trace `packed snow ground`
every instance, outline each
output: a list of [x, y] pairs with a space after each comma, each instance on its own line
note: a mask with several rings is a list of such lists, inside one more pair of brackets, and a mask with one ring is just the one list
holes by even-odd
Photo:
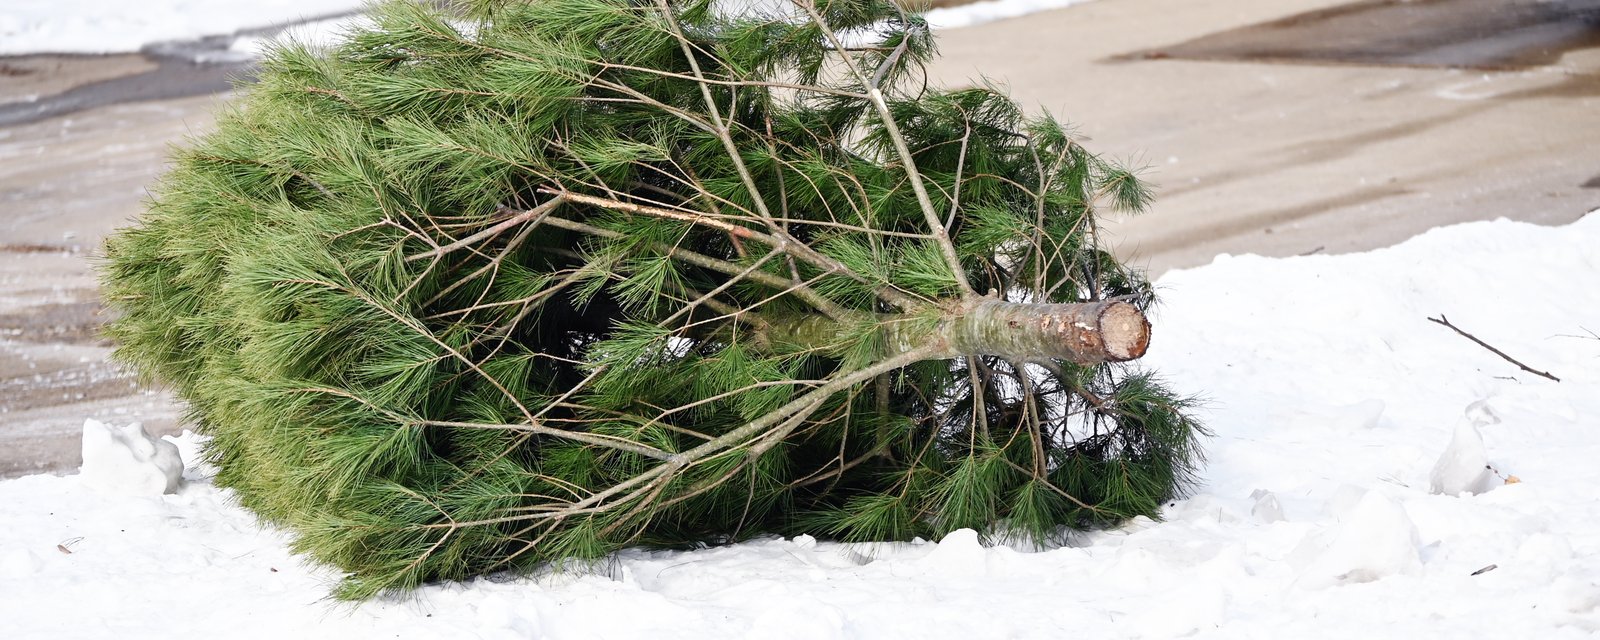
[[[0, 56], [39, 53], [110, 53], [138, 51], [147, 44], [233, 34], [243, 30], [310, 21], [320, 17], [357, 10], [372, 0], [138, 0], [6, 0], [0, 7]], [[928, 11], [925, 16], [934, 28], [964, 27], [1072, 5], [1086, 0], [986, 0], [965, 5]], [[313, 21], [285, 31], [300, 41], [331, 41], [357, 21], [353, 17]], [[268, 34], [238, 35], [230, 49], [241, 54], [258, 54], [263, 43], [275, 38]], [[760, 4], [773, 0], [732, 0]]]
[[[1167, 274], [1151, 353], [1145, 360], [1179, 387], [1206, 395], [1210, 458], [1193, 497], [1171, 503], [1160, 523], [1142, 519], [1044, 552], [984, 546], [967, 530], [935, 543], [853, 546], [798, 539], [772, 539], [689, 552], [625, 551], [601, 574], [495, 578], [426, 587], [412, 596], [354, 606], [325, 600], [336, 572], [304, 565], [286, 551], [284, 533], [261, 527], [193, 466], [176, 495], [120, 498], [91, 490], [79, 476], [34, 476], [0, 482], [0, 639], [161, 638], [223, 633], [231, 638], [368, 637], [493, 638], [1166, 638], [1585, 638], [1600, 633], [1600, 341], [1600, 224], [1599, 212], [1562, 229], [1499, 221], [1437, 229], [1396, 247], [1364, 254], [1291, 258], [1219, 257], [1213, 265]], [[1483, 455], [1492, 467], [1481, 495], [1429, 493], [1440, 472], [1471, 475]], [[1532, 376], [1424, 317], [1439, 315], [1562, 382]], [[193, 438], [179, 442], [192, 461]]]

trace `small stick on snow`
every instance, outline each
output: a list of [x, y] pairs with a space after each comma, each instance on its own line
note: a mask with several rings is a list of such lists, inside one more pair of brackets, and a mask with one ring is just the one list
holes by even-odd
[[1579, 328], [1588, 334], [1588, 336], [1584, 336], [1569, 334], [1558, 334], [1553, 337], [1563, 337], [1581, 339], [1587, 339], [1600, 340], [1600, 334], [1596, 334], [1595, 332], [1584, 327], [1580, 326]]
[[1531, 368], [1471, 334], [1451, 324], [1442, 313], [1438, 318], [1427, 317], [1427, 320], [1451, 329], [1520, 368], [1527, 372], [1558, 382], [1561, 380], [1548, 372], [1536, 370]]

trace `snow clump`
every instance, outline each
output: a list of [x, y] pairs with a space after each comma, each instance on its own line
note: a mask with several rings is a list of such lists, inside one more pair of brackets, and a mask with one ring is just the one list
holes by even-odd
[[171, 442], [151, 436], [138, 421], [120, 428], [88, 418], [84, 425], [82, 443], [83, 464], [80, 470], [80, 479], [83, 484], [103, 493], [118, 495], [158, 495], [174, 493], [181, 484], [184, 466], [177, 446]]

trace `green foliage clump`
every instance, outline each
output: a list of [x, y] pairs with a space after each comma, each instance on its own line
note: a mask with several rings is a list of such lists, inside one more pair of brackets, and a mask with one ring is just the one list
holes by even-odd
[[1201, 432], [1183, 399], [1127, 365], [1002, 353], [951, 353], [941, 330], [983, 300], [1028, 304], [1153, 300], [1149, 283], [1097, 245], [1096, 209], [1141, 211], [1150, 193], [1132, 172], [1088, 152], [1053, 118], [1028, 116], [994, 88], [928, 89], [919, 71], [935, 50], [926, 22], [885, 0], [803, 0], [767, 14], [728, 15], [707, 0], [482, 1], [458, 16], [410, 2], [379, 6], [373, 24], [329, 52], [288, 44], [268, 55], [259, 79], [210, 133], [179, 153], [142, 220], [109, 241], [103, 277], [119, 359], [178, 391], [221, 469], [216, 480], [262, 517], [294, 531], [297, 550], [350, 572], [338, 595], [355, 599], [439, 579], [597, 559], [629, 544], [679, 545], [804, 532], [850, 541], [899, 540], [974, 527], [989, 536], [1053, 541], [1068, 530], [1155, 513], [1191, 473]]

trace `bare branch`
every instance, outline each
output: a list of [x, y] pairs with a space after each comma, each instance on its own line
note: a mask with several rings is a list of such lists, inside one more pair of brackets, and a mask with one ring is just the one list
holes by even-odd
[[[662, 244], [651, 244], [653, 248], [672, 258], [731, 275], [743, 274], [746, 269], [738, 264], [674, 246]], [[848, 315], [848, 311], [809, 287], [794, 289], [795, 294], [829, 317], [843, 318]], [[621, 238], [624, 234], [583, 223], [547, 215], [545, 223], [556, 227], [612, 239]], [[782, 289], [790, 288], [793, 284], [789, 280], [758, 270], [744, 275], [757, 283]]]
[[564, 202], [563, 196], [559, 195], [533, 208], [519, 213], [489, 228], [455, 242], [418, 254], [406, 257], [406, 261], [411, 262], [443, 255], [458, 249], [469, 246], [495, 236], [504, 231], [519, 224], [533, 220], [545, 215]]
[[1558, 382], [1561, 380], [1550, 373], [1533, 369], [1473, 335], [1451, 324], [1442, 313], [1438, 318], [1427, 317], [1427, 320], [1449, 328], [1461, 335], [1518, 367], [1526, 372]]
[[[870, 281], [833, 258], [814, 249], [802, 242], [772, 235], [734, 224], [700, 213], [656, 207], [550, 189], [540, 189], [544, 193], [563, 195], [569, 201], [625, 212], [660, 217], [694, 223], [723, 231], [735, 237], [759, 241], [804, 261], [828, 273], [838, 274], [872, 287], [875, 293], [886, 302], [905, 310], [924, 307], [923, 303], [885, 284]], [[585, 233], [599, 228], [585, 225]], [[684, 253], [692, 259], [700, 254]], [[566, 220], [566, 224], [583, 224]]]

